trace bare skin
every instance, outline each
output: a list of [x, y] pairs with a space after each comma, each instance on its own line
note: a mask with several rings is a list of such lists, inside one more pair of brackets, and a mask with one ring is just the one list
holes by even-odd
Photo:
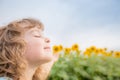
[[42, 31], [36, 28], [34, 28], [26, 32], [24, 37], [27, 43], [27, 47], [25, 55], [26, 59], [27, 59], [28, 65], [24, 73], [23, 72], [24, 76], [19, 79], [21, 80], [25, 79], [26, 80], [32, 80], [32, 78], [36, 70], [40, 65], [41, 67], [42, 68], [40, 73], [43, 78], [44, 79], [40, 79], [43, 80], [47, 78], [47, 75], [49, 75], [49, 73], [55, 61], [56, 62], [58, 60], [59, 56], [58, 54], [53, 55], [51, 52], [50, 45], [50, 39], [49, 39], [42, 34]]

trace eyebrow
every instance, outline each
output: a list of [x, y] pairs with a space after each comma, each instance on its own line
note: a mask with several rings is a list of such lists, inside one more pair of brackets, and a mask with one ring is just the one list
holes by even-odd
[[32, 30], [29, 32], [35, 32], [35, 31], [39, 32], [43, 32], [40, 30]]
[[39, 30], [31, 30], [30, 33], [37, 32], [42, 35], [44, 35], [43, 31]]

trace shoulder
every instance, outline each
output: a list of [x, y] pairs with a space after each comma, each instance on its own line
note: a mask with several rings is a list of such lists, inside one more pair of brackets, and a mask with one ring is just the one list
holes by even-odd
[[13, 80], [11, 78], [5, 77], [0, 77], [0, 80]]

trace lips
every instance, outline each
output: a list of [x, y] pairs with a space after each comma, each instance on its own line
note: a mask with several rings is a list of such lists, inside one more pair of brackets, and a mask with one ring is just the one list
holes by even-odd
[[43, 49], [50, 49], [50, 47], [46, 47]]
[[51, 48], [49, 47], [44, 47], [44, 50], [48, 52], [51, 52]]
[[51, 52], [51, 48], [49, 47], [44, 47], [45, 52]]

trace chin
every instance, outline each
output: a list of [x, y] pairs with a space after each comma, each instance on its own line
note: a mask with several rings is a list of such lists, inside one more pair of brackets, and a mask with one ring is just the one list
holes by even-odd
[[53, 59], [53, 55], [50, 53], [46, 53], [48, 54], [44, 57], [46, 57], [46, 61], [51, 61]]
[[47, 60], [46, 58], [45, 63], [48, 63], [52, 61], [52, 59], [50, 58], [48, 59]]

